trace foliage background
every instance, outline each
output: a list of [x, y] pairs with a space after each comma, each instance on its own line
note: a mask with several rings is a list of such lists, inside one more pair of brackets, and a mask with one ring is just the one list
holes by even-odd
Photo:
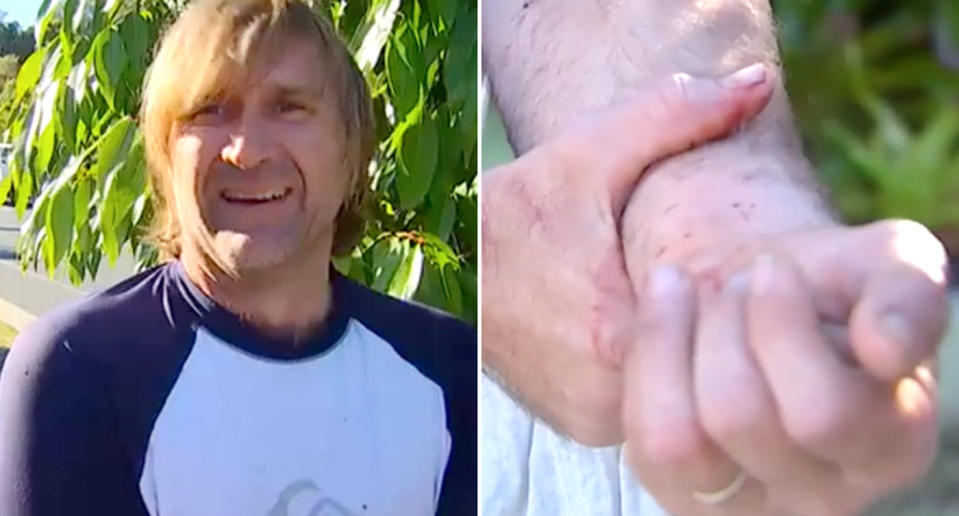
[[[20, 65], [12, 96], [0, 109], [0, 140], [14, 143], [9, 169], [0, 180], [0, 200], [10, 197], [23, 221], [17, 252], [24, 268], [42, 265], [51, 275], [62, 266], [76, 284], [96, 274], [104, 256], [112, 265], [124, 249], [132, 252], [141, 268], [157, 262], [156, 250], [142, 239], [152, 213], [147, 189], [142, 140], [136, 118], [143, 77], [159, 35], [188, 2], [184, 0], [43, 0], [34, 30], [38, 48]], [[370, 170], [375, 197], [366, 234], [352, 254], [335, 260], [335, 266], [342, 272], [374, 288], [402, 298], [414, 298], [475, 322], [477, 254], [476, 99], [476, 0], [361, 0], [317, 2], [313, 5], [332, 20], [363, 70], [373, 96], [380, 144], [379, 155]]]
[[890, 217], [906, 217], [927, 224], [945, 241], [953, 256], [959, 256], [959, 0], [919, 0], [901, 3], [875, 0], [774, 0], [789, 94], [809, 156], [834, 196], [834, 202], [847, 220], [855, 223]]

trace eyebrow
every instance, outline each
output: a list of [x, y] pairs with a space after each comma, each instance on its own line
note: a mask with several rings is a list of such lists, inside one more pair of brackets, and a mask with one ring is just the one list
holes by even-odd
[[324, 95], [325, 88], [318, 85], [313, 86], [301, 85], [278, 85], [276, 88], [276, 95], [279, 97], [304, 97], [316, 99], [321, 99]]

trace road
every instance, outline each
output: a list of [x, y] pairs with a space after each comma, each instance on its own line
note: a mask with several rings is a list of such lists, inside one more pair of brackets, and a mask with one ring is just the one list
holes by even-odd
[[77, 286], [72, 285], [65, 270], [58, 270], [54, 277], [54, 281], [50, 281], [46, 272], [42, 267], [37, 271], [29, 270], [25, 273], [21, 272], [19, 262], [15, 253], [19, 227], [14, 209], [3, 205], [0, 209], [0, 298], [33, 315], [41, 314], [64, 302], [79, 298], [91, 292], [105, 288], [132, 274], [135, 268], [135, 261], [128, 251], [119, 257], [115, 268], [111, 268], [104, 259], [96, 279]]

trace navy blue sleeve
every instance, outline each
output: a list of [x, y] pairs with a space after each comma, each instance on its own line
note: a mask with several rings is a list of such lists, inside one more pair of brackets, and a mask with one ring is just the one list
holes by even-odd
[[0, 514], [7, 516], [103, 515], [135, 515], [147, 514], [140, 499], [136, 480], [120, 447], [108, 392], [95, 363], [74, 350], [76, 343], [71, 341], [71, 328], [76, 327], [76, 312], [61, 310], [37, 321], [15, 341], [0, 377]]

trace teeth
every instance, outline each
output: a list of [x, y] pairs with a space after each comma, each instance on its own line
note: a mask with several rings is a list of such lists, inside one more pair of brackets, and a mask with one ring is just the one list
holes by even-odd
[[285, 191], [281, 190], [273, 191], [257, 193], [224, 192], [223, 196], [229, 200], [252, 201], [268, 201], [280, 199], [285, 196]]

